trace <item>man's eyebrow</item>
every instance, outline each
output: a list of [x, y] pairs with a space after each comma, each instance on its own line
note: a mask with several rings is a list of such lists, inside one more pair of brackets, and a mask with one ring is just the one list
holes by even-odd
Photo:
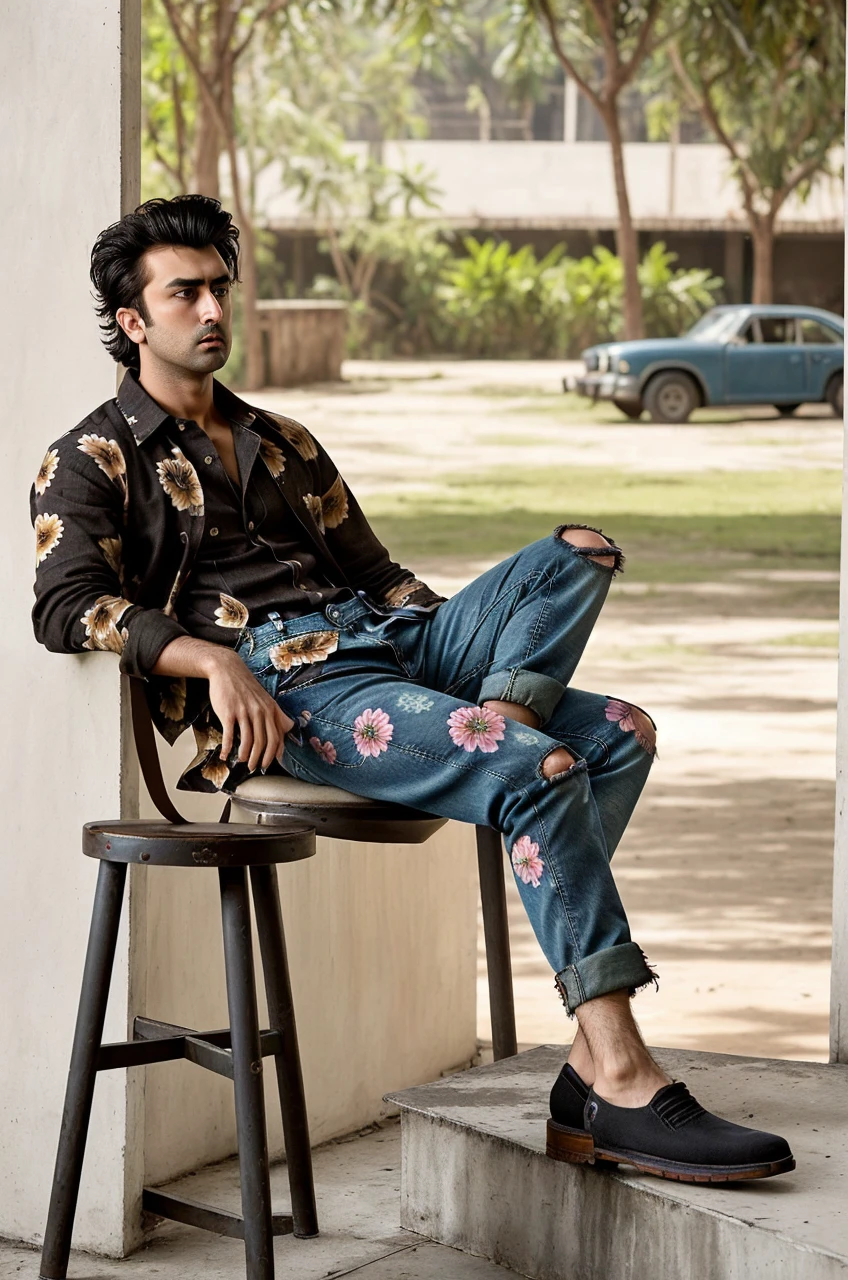
[[[196, 278], [174, 278], [164, 287], [169, 288], [179, 287], [180, 288], [193, 287], [207, 283], [204, 277]], [[214, 279], [209, 283], [213, 286], [231, 282], [229, 275], [225, 274]]]

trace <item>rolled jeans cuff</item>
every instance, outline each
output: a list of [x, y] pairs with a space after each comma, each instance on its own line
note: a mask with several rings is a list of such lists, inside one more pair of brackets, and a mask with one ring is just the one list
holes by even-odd
[[481, 704], [487, 700], [506, 701], [527, 707], [539, 716], [541, 727], [551, 716], [567, 687], [548, 675], [519, 668], [508, 670], [489, 674], [482, 682], [479, 697]]
[[639, 989], [651, 984], [658, 985], [658, 976], [649, 965], [640, 947], [633, 941], [608, 948], [586, 957], [567, 967], [555, 975], [555, 983], [569, 1015], [582, 1003], [617, 990], [628, 989], [632, 997]]

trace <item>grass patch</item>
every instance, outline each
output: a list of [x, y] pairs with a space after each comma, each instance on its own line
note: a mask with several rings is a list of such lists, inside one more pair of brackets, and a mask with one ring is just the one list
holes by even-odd
[[[475, 559], [500, 558], [547, 534], [559, 523], [570, 522], [602, 526], [628, 553], [628, 580], [660, 583], [717, 580], [744, 569], [838, 569], [841, 477], [837, 470], [738, 472], [713, 471], [659, 474], [626, 473], [608, 469], [569, 466], [547, 469], [514, 469], [437, 478], [430, 491], [371, 495], [366, 506], [376, 529], [394, 555], [406, 563], [461, 556]], [[816, 583], [800, 590], [800, 594], [836, 602], [836, 587]]]
[[839, 636], [837, 631], [811, 631], [797, 633], [772, 639], [767, 642], [771, 645], [812, 648], [819, 648], [831, 650], [837, 650], [839, 645]]

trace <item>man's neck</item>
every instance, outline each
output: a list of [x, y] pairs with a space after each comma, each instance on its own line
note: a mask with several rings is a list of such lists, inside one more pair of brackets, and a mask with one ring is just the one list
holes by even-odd
[[185, 371], [158, 368], [147, 365], [143, 361], [137, 380], [151, 398], [175, 418], [193, 421], [204, 430], [216, 421], [213, 398], [213, 377], [212, 373], [196, 375]]

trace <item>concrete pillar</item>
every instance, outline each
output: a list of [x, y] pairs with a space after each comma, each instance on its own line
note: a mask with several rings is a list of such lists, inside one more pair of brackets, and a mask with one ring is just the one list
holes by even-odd
[[[83, 821], [134, 813], [136, 769], [127, 768], [118, 671], [112, 655], [58, 656], [36, 646], [30, 627], [35, 552], [28, 510], [29, 489], [47, 445], [115, 391], [115, 365], [100, 347], [88, 280], [88, 255], [96, 234], [137, 201], [140, 98], [140, 0], [79, 0], [67, 5], [3, 0], [0, 68], [4, 107], [0, 124], [0, 170], [4, 179], [4, 301], [0, 316], [3, 377], [0, 381], [2, 589], [5, 613], [0, 664], [0, 775], [3, 781], [3, 891], [0, 895], [0, 1045], [0, 1234], [30, 1241], [41, 1239], [46, 1213], [96, 872], [79, 850]], [[102, 1076], [97, 1088], [75, 1240], [83, 1248], [119, 1255], [134, 1241], [124, 1223], [138, 1219], [142, 1151], [135, 1138], [140, 1129], [140, 1072]], [[125, 919], [119, 941], [106, 1038], [124, 1039], [135, 971], [134, 936]]]
[[831, 988], [830, 1055], [833, 1062], [848, 1062], [848, 523], [844, 514], [848, 506], [848, 449], [844, 449], [842, 546], [841, 555], [840, 629], [836, 766], [836, 812], [833, 895], [833, 942]]

